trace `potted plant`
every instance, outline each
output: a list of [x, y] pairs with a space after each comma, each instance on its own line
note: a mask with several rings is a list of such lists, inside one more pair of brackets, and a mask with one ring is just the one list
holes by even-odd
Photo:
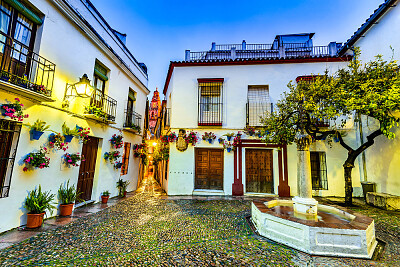
[[0, 74], [0, 80], [2, 80], [8, 82], [10, 78], [10, 73], [6, 72], [8, 71], [2, 70]]
[[114, 163], [114, 169], [120, 169], [122, 166], [122, 162], [118, 161]]
[[218, 139], [219, 144], [224, 144], [225, 141], [224, 138], [220, 137]]
[[109, 141], [110, 141], [112, 148], [118, 149], [122, 147], [123, 145], [123, 137], [122, 135], [118, 135], [114, 134]]
[[98, 118], [105, 120], [106, 120], [108, 116], [107, 113], [102, 110], [103, 109], [94, 105], [90, 105], [85, 107], [85, 114], [92, 114]]
[[3, 116], [7, 116], [14, 120], [17, 120], [22, 122], [24, 118], [28, 118], [29, 116], [28, 114], [24, 114], [22, 109], [24, 105], [21, 103], [19, 98], [15, 98], [15, 102], [11, 104], [2, 104], [0, 109]]
[[193, 146], [195, 146], [198, 141], [197, 132], [192, 132], [194, 131], [190, 132], [189, 132], [185, 138], [186, 143], [191, 144]]
[[128, 185], [130, 184], [129, 181], [125, 181], [120, 178], [117, 182], [117, 186], [116, 186], [119, 191], [119, 197], [125, 197], [126, 195], [126, 190]]
[[65, 121], [62, 126], [62, 131], [65, 138], [65, 142], [68, 143], [70, 143], [72, 140], [74, 136], [78, 135], [78, 131], [75, 127], [75, 129], [72, 129], [67, 126], [66, 125]]
[[65, 137], [60, 133], [55, 134], [53, 133], [49, 135], [49, 146], [50, 148], [54, 148], [58, 150], [62, 150], [65, 151], [68, 149], [68, 145], [66, 141], [65, 142]]
[[104, 154], [104, 158], [105, 160], [109, 160], [112, 163], [120, 157], [121, 157], [120, 152], [118, 151], [112, 151], [110, 152], [105, 152]]
[[202, 135], [202, 139], [205, 141], [207, 140], [211, 145], [213, 141], [213, 140], [217, 139], [216, 138], [215, 134], [211, 132], [207, 133], [209, 132], [205, 132], [203, 136]]
[[107, 190], [103, 192], [102, 193], [101, 197], [102, 201], [102, 204], [107, 204], [110, 194], [108, 190]]
[[161, 138], [161, 142], [163, 143], [167, 143], [174, 142], [177, 138], [177, 137], [176, 133], [173, 132], [167, 135], [163, 135]]
[[227, 151], [229, 154], [232, 150], [236, 149], [235, 148], [234, 144], [233, 144], [229, 142], [225, 142], [223, 146], [224, 146], [224, 147]]
[[50, 158], [45, 155], [49, 153], [46, 147], [41, 147], [39, 151], [37, 152], [32, 152], [25, 156], [23, 160], [25, 166], [23, 169], [24, 173], [30, 169], [33, 169], [40, 168], [38, 169], [49, 168]]
[[63, 158], [63, 163], [68, 167], [72, 166], [75, 167], [79, 166], [78, 162], [81, 161], [85, 161], [85, 160], [82, 154], [81, 156], [80, 153], [75, 153], [69, 154], [71, 153], [65, 153], [62, 158]]
[[77, 192], [75, 187], [74, 184], [71, 186], [69, 186], [69, 180], [68, 180], [65, 186], [61, 184], [59, 189], [58, 190], [58, 196], [60, 203], [60, 216], [70, 216], [72, 213], [73, 207], [76, 200], [81, 200], [79, 197], [82, 192]]
[[38, 93], [46, 95], [47, 93], [46, 87], [43, 85], [31, 84], [30, 87], [31, 90]]
[[50, 126], [51, 125], [46, 125], [46, 122], [42, 121], [39, 119], [37, 119], [32, 125], [28, 123], [27, 126], [30, 128], [31, 140], [39, 140], [40, 138], [46, 129], [47, 130]]
[[228, 133], [223, 135], [226, 136], [228, 141], [231, 141], [231, 138], [236, 134], [232, 133]]
[[246, 134], [247, 135], [252, 136], [254, 135], [256, 131], [255, 128], [247, 126], [244, 130], [244, 131]]
[[90, 128], [86, 128], [80, 127], [77, 125], [76, 126], [77, 134], [76, 136], [79, 140], [80, 142], [85, 144], [89, 139]]
[[41, 226], [43, 222], [43, 217], [47, 209], [51, 215], [54, 208], [52, 201], [54, 200], [55, 195], [48, 192], [50, 191], [42, 192], [40, 184], [38, 190], [36, 188], [28, 193], [28, 195], [25, 201], [24, 206], [28, 211], [26, 228], [37, 228]]

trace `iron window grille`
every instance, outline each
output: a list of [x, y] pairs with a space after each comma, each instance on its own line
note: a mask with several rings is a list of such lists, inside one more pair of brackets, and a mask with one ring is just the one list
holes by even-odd
[[248, 86], [248, 92], [246, 108], [246, 126], [252, 126], [256, 127], [258, 126], [262, 126], [261, 119], [268, 113], [272, 112], [272, 105], [270, 102], [269, 92], [268, 85], [261, 86]]
[[164, 128], [169, 128], [170, 126], [171, 109], [172, 108], [165, 108], [164, 115]]
[[0, 198], [4, 198], [9, 196], [9, 194], [13, 169], [21, 128], [22, 124], [13, 121], [7, 120], [0, 120]]
[[139, 114], [131, 110], [125, 110], [125, 118], [124, 127], [131, 128], [136, 128], [136, 130], [139, 126], [140, 128], [142, 116]]
[[311, 169], [312, 185], [312, 189], [315, 190], [327, 190], [328, 188], [327, 174], [326, 159], [326, 153], [324, 152], [310, 152]]
[[223, 79], [198, 79], [198, 90], [199, 88], [198, 97], [198, 104], [199, 102], [198, 111], [198, 126], [222, 126], [223, 118]]

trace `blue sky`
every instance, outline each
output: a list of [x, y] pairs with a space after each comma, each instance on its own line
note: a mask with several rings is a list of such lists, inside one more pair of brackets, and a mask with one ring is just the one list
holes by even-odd
[[241, 43], [243, 39], [248, 43], [272, 43], [276, 34], [315, 32], [314, 45], [327, 45], [330, 41], [345, 42], [384, 0], [290, 0], [280, 1], [260, 0], [200, 1], [194, 0], [188, 1], [174, 0], [164, 1], [156, 0], [152, 1], [134, 0], [92, 0], [92, 2], [112, 27], [121, 32], [127, 34], [127, 45], [139, 62], [143, 62], [148, 66], [149, 80], [149, 89], [153, 92], [157, 86], [162, 91], [170, 60], [184, 60], [184, 50], [203, 51], [210, 49], [212, 41], [220, 44]]

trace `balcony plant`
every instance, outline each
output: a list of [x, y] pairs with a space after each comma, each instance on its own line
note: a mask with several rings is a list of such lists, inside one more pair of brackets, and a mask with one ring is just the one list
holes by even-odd
[[83, 162], [84, 160], [85, 162], [84, 156], [79, 153], [75, 153], [69, 154], [71, 153], [66, 153], [62, 156], [63, 162], [67, 167], [71, 167], [71, 166], [75, 167], [79, 166], [79, 161]]
[[24, 172], [38, 168], [40, 169], [47, 168], [49, 167], [50, 159], [50, 158], [46, 156], [48, 153], [48, 151], [46, 147], [41, 147], [39, 151], [37, 152], [32, 152], [27, 155], [23, 160], [25, 166], [23, 169]]
[[103, 192], [102, 192], [101, 196], [102, 202], [102, 204], [107, 204], [110, 194], [108, 190], [107, 190]]
[[167, 143], [174, 142], [177, 138], [177, 137], [176, 133], [173, 132], [167, 135], [163, 135], [161, 138], [161, 142], [163, 143]]
[[127, 186], [130, 184], [129, 181], [125, 181], [120, 178], [117, 182], [117, 186], [116, 186], [119, 191], [119, 195], [117, 196], [121, 197], [125, 197], [126, 195]]
[[0, 73], [0, 80], [2, 80], [8, 82], [10, 78], [10, 73], [6, 72], [8, 71], [2, 70]]
[[50, 193], [49, 191], [42, 192], [41, 185], [39, 185], [38, 191], [36, 188], [28, 193], [28, 195], [24, 202], [24, 206], [28, 211], [26, 228], [37, 228], [41, 226], [43, 222], [43, 217], [47, 210], [52, 214], [52, 212], [55, 207], [52, 202], [54, 199], [55, 195]]
[[78, 129], [72, 129], [67, 126], [66, 125], [65, 121], [62, 126], [62, 131], [65, 138], [65, 142], [68, 143], [70, 143], [71, 142], [73, 137], [77, 135], [78, 135]]
[[108, 113], [104, 112], [102, 108], [94, 105], [88, 105], [90, 106], [85, 106], [85, 113], [88, 114], [92, 114], [96, 116], [98, 118], [105, 120], [107, 120], [108, 115], [106, 114]]
[[32, 125], [28, 123], [29, 124], [26, 124], [30, 129], [31, 140], [39, 140], [45, 130], [49, 129], [50, 125], [46, 125], [46, 122], [42, 121], [39, 119], [37, 119]]
[[2, 104], [1, 107], [1, 112], [3, 116], [7, 116], [14, 120], [17, 120], [22, 122], [24, 118], [28, 118], [29, 116], [28, 114], [24, 114], [22, 109], [24, 105], [21, 103], [19, 98], [15, 98], [15, 102], [11, 104]]
[[114, 134], [113, 135], [109, 141], [110, 141], [112, 149], [113, 148], [118, 149], [122, 147], [123, 145], [123, 136], [119, 134], [120, 135]]
[[202, 137], [202, 138], [205, 142], [207, 140], [211, 145], [212, 143], [216, 138], [215, 134], [211, 132], [205, 132]]
[[227, 133], [223, 135], [226, 136], [228, 141], [231, 141], [232, 137], [235, 136], [235, 133]]
[[53, 133], [49, 135], [49, 147], [54, 149], [66, 151], [68, 149], [68, 145], [65, 141], [65, 136], [60, 133], [58, 133], [56, 134]]
[[185, 140], [187, 144], [192, 144], [190, 145], [195, 146], [198, 141], [197, 132], [194, 132], [192, 131], [190, 132], [186, 135]]
[[73, 207], [76, 200], [80, 201], [81, 200], [79, 196], [83, 193], [82, 192], [78, 192], [77, 193], [75, 185], [69, 186], [69, 179], [65, 185], [61, 184], [59, 189], [58, 190], [58, 195], [60, 206], [60, 216], [70, 216], [72, 213]]
[[104, 158], [105, 160], [109, 160], [111, 163], [115, 163], [113, 162], [116, 161], [120, 156], [121, 158], [120, 152], [118, 151], [112, 151], [108, 152], [105, 152], [104, 154]]
[[26, 74], [22, 77], [19, 77], [15, 75], [12, 76], [10, 82], [11, 80], [11, 83], [15, 84], [21, 87], [26, 88], [28, 87], [29, 81]]
[[43, 85], [31, 84], [29, 87], [29, 89], [35, 92], [46, 95], [47, 94], [47, 90], [45, 86]]

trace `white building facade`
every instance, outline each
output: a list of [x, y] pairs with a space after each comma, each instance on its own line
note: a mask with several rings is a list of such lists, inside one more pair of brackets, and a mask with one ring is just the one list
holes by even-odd
[[[290, 81], [324, 73], [326, 69], [332, 74], [338, 69], [346, 66], [351, 57], [340, 57], [336, 55], [338, 45], [334, 42], [324, 47], [312, 45], [312, 34], [278, 35], [271, 45], [250, 45], [245, 43], [234, 45], [212, 45], [211, 50], [204, 52], [194, 52], [186, 51], [186, 60], [181, 62], [171, 62], [164, 89], [170, 116], [170, 131], [178, 134], [181, 129], [187, 132], [195, 131], [200, 140], [195, 146], [189, 145], [186, 151], [182, 152], [177, 149], [174, 142], [170, 147], [170, 154], [168, 176], [161, 184], [169, 195], [230, 195], [259, 194], [288, 196], [297, 194], [297, 153], [295, 145], [283, 146], [263, 143], [260, 138], [244, 134], [243, 128], [260, 126], [259, 117], [273, 108], [273, 104], [279, 99]], [[339, 145], [334, 142], [331, 149], [327, 143], [320, 141], [311, 146], [314, 174], [314, 194], [321, 196], [344, 196], [344, 185], [343, 164], [346, 158], [346, 151]], [[240, 143], [236, 150], [229, 152], [216, 140], [221, 137], [227, 142], [227, 133], [236, 133], [242, 132]], [[352, 124], [347, 127], [347, 141], [351, 143], [356, 141], [354, 128]], [[200, 139], [205, 132], [213, 132], [217, 138], [211, 143]], [[359, 170], [355, 167], [353, 174], [358, 175]], [[354, 186], [360, 188], [360, 183], [356, 181]]]
[[[56, 194], [59, 187], [68, 180], [76, 186], [86, 202], [99, 201], [101, 192], [108, 190], [113, 197], [117, 195], [116, 181], [121, 178], [130, 182], [128, 191], [136, 190], [139, 168], [139, 160], [130, 153], [133, 146], [142, 142], [143, 117], [145, 113], [146, 100], [149, 92], [147, 85], [148, 79], [146, 65], [138, 62], [124, 44], [126, 36], [111, 28], [90, 1], [66, 0], [37, 0], [27, 1], [5, 0], [0, 2], [1, 14], [0, 42], [1, 58], [0, 103], [6, 105], [14, 102], [17, 97], [24, 106], [22, 111], [30, 116], [22, 122], [31, 124], [38, 119], [46, 122], [54, 132], [60, 132], [64, 121], [69, 128], [79, 127], [90, 128], [89, 141], [85, 144], [73, 138], [66, 151], [49, 149], [50, 164], [48, 168], [36, 169], [24, 172], [23, 160], [28, 153], [37, 151], [43, 146], [48, 147], [51, 131], [47, 131], [37, 140], [31, 140], [28, 127], [6, 116], [0, 116], [0, 208], [3, 218], [0, 223], [0, 232], [26, 224], [26, 211], [23, 204], [28, 192], [40, 184], [43, 190]], [[85, 154], [86, 160], [78, 167], [66, 167], [62, 158], [66, 152]], [[114, 168], [113, 164], [103, 158], [103, 153], [118, 150], [122, 156], [123, 170]], [[85, 73], [89, 79], [91, 85], [85, 95], [78, 92], [76, 84]], [[111, 148], [109, 140], [114, 134], [123, 136], [123, 147], [116, 149]]]

